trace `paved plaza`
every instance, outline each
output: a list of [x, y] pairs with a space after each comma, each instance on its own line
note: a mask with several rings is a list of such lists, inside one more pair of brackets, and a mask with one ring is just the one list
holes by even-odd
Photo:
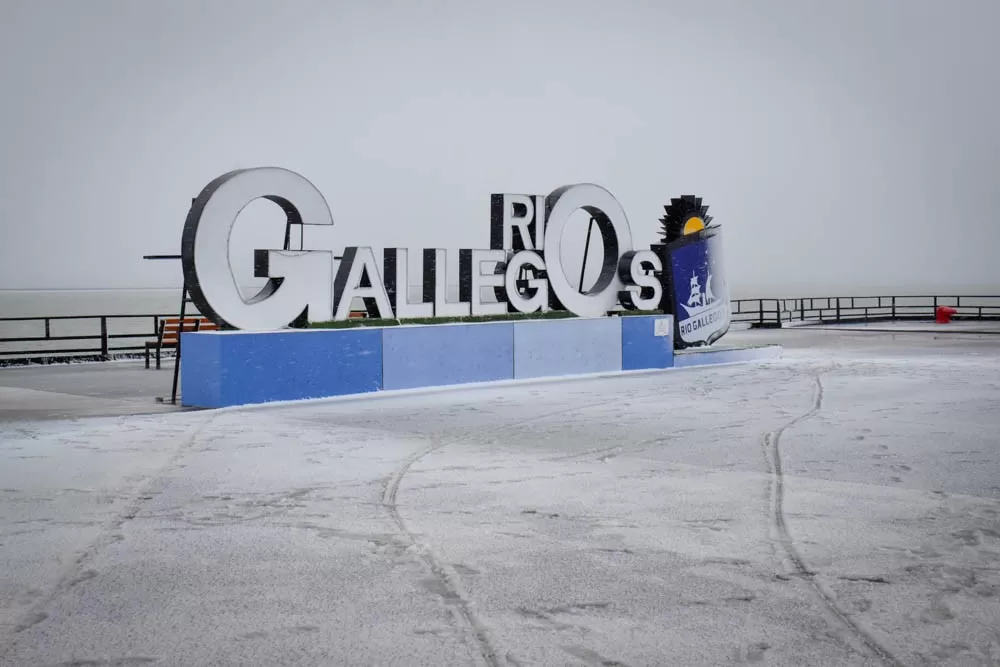
[[726, 344], [779, 343], [784, 359], [751, 364], [215, 411], [181, 410], [155, 400], [170, 393], [171, 370], [146, 371], [139, 362], [0, 369], [0, 665], [24, 665], [722, 665], [1000, 665], [1000, 336], [928, 326], [923, 329], [733, 331]]

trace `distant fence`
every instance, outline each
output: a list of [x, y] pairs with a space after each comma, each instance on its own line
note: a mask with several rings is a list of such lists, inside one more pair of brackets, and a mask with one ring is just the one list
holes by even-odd
[[[99, 360], [142, 355], [147, 341], [155, 341], [161, 320], [178, 314], [143, 314], [139, 315], [106, 315], [0, 318], [0, 365], [76, 360]], [[784, 299], [741, 299], [731, 301], [732, 321], [762, 328], [778, 328], [791, 323], [813, 324], [932, 319], [938, 306], [949, 306], [956, 309], [955, 320], [1000, 320], [1000, 296], [874, 296], [870, 297], [823, 297]]]
[[787, 299], [761, 299], [737, 300], [732, 302], [733, 321], [747, 323], [754, 327], [779, 327], [796, 322], [816, 324], [833, 323], [852, 323], [899, 320], [923, 320], [934, 319], [938, 306], [947, 306], [956, 309], [955, 320], [1000, 320], [1000, 296], [871, 296], [867, 297], [818, 297]]
[[0, 318], [0, 364], [41, 363], [58, 360], [107, 360], [118, 357], [144, 354], [145, 342], [156, 340], [161, 320], [178, 315], [150, 314], [135, 315], [107, 315]]

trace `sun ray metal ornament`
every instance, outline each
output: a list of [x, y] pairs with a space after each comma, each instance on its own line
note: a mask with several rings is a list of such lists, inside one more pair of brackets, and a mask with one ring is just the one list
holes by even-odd
[[665, 212], [664, 217], [660, 218], [661, 227], [661, 236], [663, 243], [669, 244], [685, 235], [697, 232], [708, 227], [713, 219], [708, 213], [708, 206], [703, 204], [701, 198], [693, 195], [684, 195], [678, 198], [672, 198], [670, 205], [664, 206]]

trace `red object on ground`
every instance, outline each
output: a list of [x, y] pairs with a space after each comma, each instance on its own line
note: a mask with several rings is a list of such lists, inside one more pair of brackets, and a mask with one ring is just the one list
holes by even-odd
[[938, 306], [936, 310], [936, 322], [939, 324], [946, 324], [951, 322], [951, 317], [957, 313], [957, 309], [946, 306]]

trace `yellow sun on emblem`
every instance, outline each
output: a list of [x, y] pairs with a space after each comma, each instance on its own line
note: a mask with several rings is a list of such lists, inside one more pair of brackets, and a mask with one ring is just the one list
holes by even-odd
[[683, 235], [693, 234], [704, 229], [705, 229], [705, 224], [703, 219], [697, 216], [693, 216], [686, 221], [683, 227]]
[[661, 233], [661, 238], [664, 244], [669, 245], [687, 236], [694, 237], [711, 228], [713, 217], [708, 214], [708, 206], [704, 205], [701, 198], [693, 195], [684, 195], [678, 198], [672, 198], [669, 205], [664, 206], [664, 217], [658, 219], [662, 226]]

